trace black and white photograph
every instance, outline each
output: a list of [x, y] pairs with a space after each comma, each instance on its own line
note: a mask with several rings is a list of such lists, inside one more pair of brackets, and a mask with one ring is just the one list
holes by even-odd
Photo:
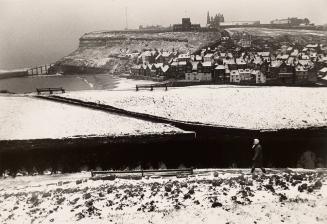
[[327, 0], [201, 0], [0, 0], [0, 224], [41, 224], [45, 223], [72, 224], [264, 224], [268, 223], [307, 224], [327, 224]]

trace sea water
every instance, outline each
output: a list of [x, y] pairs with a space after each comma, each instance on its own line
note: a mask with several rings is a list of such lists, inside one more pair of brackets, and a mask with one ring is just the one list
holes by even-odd
[[85, 74], [81, 75], [65, 75], [37, 76], [15, 77], [17, 78], [0, 79], [0, 90], [6, 90], [10, 92], [17, 93], [28, 93], [35, 92], [37, 88], [56, 88], [61, 87], [68, 91], [89, 90], [96, 90], [113, 89], [117, 80], [114, 76], [106, 74]]

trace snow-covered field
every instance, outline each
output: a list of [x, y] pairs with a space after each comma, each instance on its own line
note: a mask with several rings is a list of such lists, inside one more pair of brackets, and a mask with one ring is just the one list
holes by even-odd
[[304, 30], [298, 29], [279, 29], [259, 28], [253, 28], [255, 27], [250, 28], [246, 27], [248, 28], [229, 28], [226, 30], [232, 33], [236, 32], [240, 32], [244, 31], [256, 36], [272, 36], [272, 37], [284, 35], [288, 35], [301, 36], [310, 35], [320, 37], [325, 37], [327, 33], [326, 31], [308, 30], [302, 29]]
[[101, 103], [136, 112], [140, 112], [176, 120], [201, 123], [213, 125], [253, 129], [272, 129], [295, 128], [322, 127], [327, 125], [327, 88], [321, 88], [281, 87], [257, 87], [235, 86], [197, 86], [178, 88], [170, 88], [166, 91], [162, 89], [136, 91], [89, 91], [71, 92], [61, 95], [66, 97]]
[[172, 133], [180, 133], [184, 131], [166, 124], [154, 123], [112, 114], [80, 107], [46, 101], [25, 96], [16, 96], [2, 95], [0, 98], [0, 140], [36, 139], [50, 138], [54, 139], [61, 138], [88, 136], [112, 136], [139, 135]]
[[85, 173], [62, 175], [51, 175], [21, 177], [0, 179], [0, 223], [6, 223], [135, 223], [231, 223], [327, 223], [327, 173], [323, 170], [318, 171], [288, 170], [269, 170], [267, 175], [256, 174], [249, 176], [249, 170], [220, 170], [203, 172], [195, 169], [195, 174], [187, 177], [154, 178], [150, 177], [129, 179], [116, 178], [112, 175], [102, 179], [91, 179], [89, 174]]

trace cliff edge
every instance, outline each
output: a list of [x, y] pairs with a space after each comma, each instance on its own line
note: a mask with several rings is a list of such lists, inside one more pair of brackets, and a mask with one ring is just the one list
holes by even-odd
[[215, 43], [220, 40], [221, 35], [219, 31], [205, 32], [155, 32], [125, 31], [112, 31], [110, 32], [102, 31], [100, 32], [93, 32], [84, 34], [79, 40], [79, 45], [78, 49], [56, 62], [56, 65], [58, 69], [65, 73], [71, 73], [106, 72], [114, 74], [126, 73], [130, 71], [131, 66], [136, 62], [135, 58], [141, 53], [145, 51], [176, 51], [180, 53], [195, 52], [198, 50]]

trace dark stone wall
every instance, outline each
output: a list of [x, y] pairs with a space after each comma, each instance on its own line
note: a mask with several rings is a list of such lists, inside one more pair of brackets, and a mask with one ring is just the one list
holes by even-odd
[[197, 134], [196, 140], [193, 136], [176, 136], [172, 138], [154, 138], [142, 137], [129, 141], [122, 140], [118, 141], [106, 138], [49, 140], [13, 141], [1, 142], [0, 153], [0, 174], [6, 170], [14, 173], [20, 170], [25, 170], [31, 173], [35, 171], [41, 172], [47, 169], [55, 171], [59, 170], [63, 172], [76, 172], [83, 168], [87, 170], [96, 169], [117, 169], [134, 168], [140, 166], [144, 169], [157, 168], [163, 163], [169, 168], [177, 168], [181, 166], [199, 168], [226, 168], [230, 167], [247, 168], [251, 166], [251, 159], [253, 155], [252, 147], [252, 138], [257, 137], [261, 139], [264, 155], [264, 163], [266, 167], [297, 167], [302, 154], [307, 151], [313, 152], [316, 156], [315, 165], [322, 162], [326, 168], [327, 156], [327, 146], [326, 135], [318, 132], [309, 134], [283, 135], [277, 133], [234, 135], [229, 134], [202, 131]]

